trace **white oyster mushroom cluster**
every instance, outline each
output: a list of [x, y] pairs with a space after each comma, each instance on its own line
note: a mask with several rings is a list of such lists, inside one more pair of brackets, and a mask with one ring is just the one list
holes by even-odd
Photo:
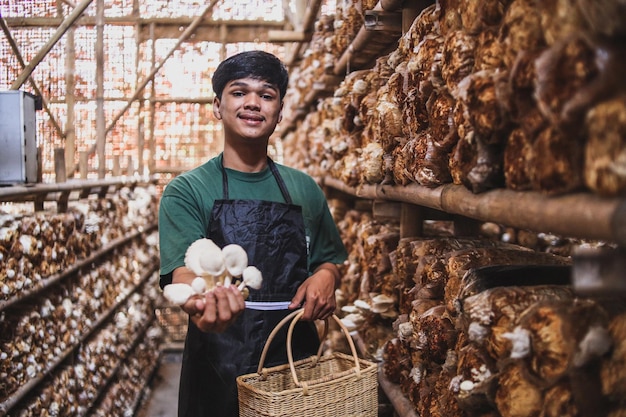
[[357, 330], [364, 324], [367, 315], [377, 314], [383, 317], [392, 319], [396, 318], [398, 314], [395, 308], [395, 298], [382, 294], [377, 294], [371, 293], [369, 301], [367, 301], [360, 299], [355, 300], [353, 304], [344, 306], [340, 309], [347, 314], [341, 318], [342, 323], [351, 331]]
[[240, 246], [236, 244], [230, 244], [221, 248], [210, 239], [202, 238], [193, 242], [188, 248], [185, 255], [185, 266], [195, 273], [196, 277], [190, 285], [183, 283], [173, 283], [165, 286], [163, 294], [172, 304], [182, 305], [192, 296], [204, 294], [217, 286], [223, 286], [227, 287], [236, 284], [239, 291], [244, 291], [246, 287], [254, 289], [260, 289], [262, 282], [262, 273], [254, 266], [248, 265], [248, 257], [246, 251]]

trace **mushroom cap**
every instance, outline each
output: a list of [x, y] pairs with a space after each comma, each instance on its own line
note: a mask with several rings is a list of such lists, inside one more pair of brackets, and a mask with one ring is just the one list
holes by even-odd
[[234, 244], [230, 244], [222, 248], [222, 252], [225, 266], [228, 271], [233, 277], [237, 277], [241, 276], [244, 270], [248, 265], [248, 257], [246, 252], [240, 245]]
[[195, 294], [194, 289], [190, 285], [183, 283], [174, 283], [166, 285], [163, 289], [163, 294], [166, 299], [172, 303], [177, 305], [181, 305], [185, 303], [191, 296]]
[[351, 313], [346, 315], [341, 319], [345, 319], [351, 321], [356, 324], [359, 325], [364, 323], [365, 322], [365, 318], [362, 314], [358, 313]]
[[357, 313], [352, 313], [347, 315], [340, 319], [346, 328], [350, 331], [358, 330], [364, 322], [365, 318], [361, 314]]
[[360, 309], [353, 305], [346, 305], [342, 307], [341, 306], [341, 311], [345, 312], [346, 313], [357, 313], [361, 311]]
[[214, 277], [218, 277], [223, 274], [226, 268], [224, 262], [224, 258], [220, 249], [216, 246], [215, 248], [210, 250], [209, 252], [205, 252], [200, 259], [200, 265], [202, 269], [204, 275], [208, 274]]
[[393, 306], [395, 302], [394, 298], [384, 294], [377, 294], [372, 297], [371, 300], [373, 304]]
[[204, 278], [201, 277], [197, 277], [192, 281], [191, 286], [195, 293], [199, 294], [203, 294], [206, 290], [207, 284]]
[[372, 308], [371, 307], [366, 301], [359, 299], [358, 299], [354, 301], [353, 305], [358, 308], [362, 310], [368, 311]]
[[[220, 248], [210, 239], [206, 238], [200, 238], [193, 242], [188, 248], [185, 255], [185, 266], [193, 271], [198, 276], [202, 276], [208, 273], [213, 275], [219, 275], [224, 271], [223, 258]], [[221, 272], [220, 269], [220, 261], [221, 263]], [[217, 274], [212, 273], [217, 271]]]
[[341, 321], [342, 323], [346, 328], [349, 332], [355, 331], [359, 329], [360, 325], [357, 324], [351, 320], [346, 318], [342, 318]]
[[262, 274], [260, 270], [254, 266], [247, 266], [243, 271], [242, 275], [243, 279], [243, 284], [248, 287], [255, 289], [260, 289], [263, 281]]
[[371, 298], [371, 311], [374, 313], [384, 313], [390, 311], [388, 310], [393, 310], [395, 299], [386, 295], [382, 294], [378, 294]]
[[359, 79], [354, 82], [352, 89], [353, 92], [357, 94], [365, 94], [368, 90], [369, 86], [368, 82], [362, 79]]

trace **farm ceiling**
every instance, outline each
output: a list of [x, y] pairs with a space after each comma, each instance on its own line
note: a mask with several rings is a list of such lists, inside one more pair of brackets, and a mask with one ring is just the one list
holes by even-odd
[[[81, 152], [93, 153], [98, 137], [105, 142], [107, 155], [132, 156], [147, 165], [139, 170], [155, 172], [160, 164], [169, 167], [194, 165], [218, 148], [220, 135], [210, 113], [212, 98], [210, 75], [222, 59], [241, 50], [264, 49], [274, 53], [290, 65], [297, 61], [311, 35], [313, 25], [318, 14], [334, 13], [335, 0], [76, 0], [0, 0], [0, 90], [23, 90], [43, 98], [43, 110], [38, 113], [38, 139], [45, 155], [53, 155], [56, 148], [63, 148], [70, 173]], [[43, 172], [53, 172], [52, 158], [43, 158]], [[140, 151], [144, 134], [152, 141], [151, 148]]]

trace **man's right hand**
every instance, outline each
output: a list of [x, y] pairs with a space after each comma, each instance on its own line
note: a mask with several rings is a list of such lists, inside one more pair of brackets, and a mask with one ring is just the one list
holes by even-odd
[[[195, 325], [203, 332], [221, 332], [225, 331], [227, 327], [235, 321], [245, 308], [245, 304], [243, 296], [236, 286], [232, 285], [227, 288], [220, 285], [214, 287], [204, 295], [193, 296], [181, 307], [188, 314]], [[174, 270], [173, 275], [173, 282], [186, 283], [190, 285], [193, 280], [196, 276], [191, 270], [185, 267], [179, 267]]]
[[245, 304], [243, 296], [236, 286], [231, 285], [227, 288], [223, 286], [218, 286], [209, 291], [203, 296], [193, 297], [182, 306], [183, 310], [189, 314], [194, 324], [203, 332], [210, 332], [221, 333], [227, 329], [245, 309]]

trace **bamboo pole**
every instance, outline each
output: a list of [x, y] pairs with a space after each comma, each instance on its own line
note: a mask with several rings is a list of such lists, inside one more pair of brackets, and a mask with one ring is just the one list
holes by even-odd
[[374, 39], [375, 40], [380, 36], [374, 31], [367, 30], [363, 24], [352, 41], [337, 61], [334, 68], [334, 74], [339, 75], [344, 75], [353, 71], [353, 58], [355, 57], [359, 58], [368, 47]]
[[145, 143], [145, 119], [141, 115], [139, 110], [137, 125], [137, 159], [138, 163], [137, 167], [137, 171], [140, 175], [144, 175], [145, 166], [143, 157], [144, 153]]
[[405, 202], [427, 207], [448, 213], [464, 216], [472, 219], [498, 223], [512, 227], [540, 232], [548, 232], [567, 237], [610, 241], [622, 245], [626, 244], [626, 198], [605, 198], [589, 193], [575, 193], [557, 196], [551, 196], [532, 191], [523, 192], [504, 189], [495, 189], [476, 195], [462, 185], [446, 184], [436, 188], [430, 188], [414, 184], [403, 186], [377, 185], [363, 185], [355, 188], [345, 185], [342, 181], [326, 176], [322, 184], [358, 197], [373, 199], [382, 199]]
[[56, 183], [62, 183], [67, 181], [66, 169], [65, 156], [65, 150], [62, 148], [54, 148], [54, 157], [55, 179]]
[[152, 95], [149, 99], [151, 102], [163, 104], [164, 103], [174, 103], [179, 104], [183, 103], [196, 104], [212, 104], [214, 99], [213, 97], [172, 97], [174, 96], [166, 97], [152, 97]]
[[307, 11], [304, 17], [302, 28], [303, 32], [312, 34], [314, 26], [318, 16], [320, 8], [321, 8], [322, 0], [313, 0], [307, 7]]
[[396, 11], [401, 9], [404, 5], [405, 1], [403, 0], [380, 0], [380, 4], [382, 9], [388, 11]]
[[87, 151], [80, 151], [79, 154], [79, 177], [84, 180], [87, 179], [88, 175], [88, 168], [89, 152]]
[[228, 31], [226, 26], [221, 24], [220, 29], [220, 37], [219, 35], [221, 47], [220, 48], [220, 61], [224, 60], [226, 57], [227, 52], [226, 47], [226, 42], [228, 35]]
[[[148, 159], [149, 172], [151, 175], [155, 173], [156, 165], [156, 154], [155, 125], [156, 102], [153, 100], [156, 94], [155, 89], [154, 81], [151, 83], [149, 109], [149, 119], [150, 133], [148, 142], [149, 152], [149, 161]], [[156, 41], [154, 31], [155, 24], [153, 22], [150, 26], [150, 32], [152, 41], [151, 44], [151, 67], [153, 71], [156, 64], [156, 49], [155, 45]]]
[[96, 67], [96, 151], [98, 162], [98, 178], [103, 179], [106, 173], [105, 168], [105, 160], [106, 162], [105, 149], [106, 139], [104, 101], [104, 0], [96, 0], [96, 43], [95, 47]]
[[[293, 1], [287, 0], [282, 0], [282, 7], [284, 15], [285, 20], [288, 22], [292, 29], [301, 30], [302, 28], [302, 20], [301, 18], [303, 14], [304, 0], [297, 0]], [[295, 6], [295, 11], [292, 11], [291, 3]]]
[[74, 28], [70, 28], [67, 33], [66, 54], [65, 62], [66, 68], [65, 80], [66, 82], [66, 108], [67, 110], [65, 132], [65, 157], [66, 171], [70, 178], [74, 177], [74, 171], [76, 149], [75, 118], [75, 57]]
[[[32, 76], [29, 76], [29, 80], [36, 94], [41, 98], [43, 107], [49, 117], [52, 124], [60, 138], [64, 138], [63, 132], [60, 126], [51, 112], [47, 101]], [[24, 61], [18, 46], [13, 37], [6, 22], [0, 13], [0, 25], [14, 54], [22, 69], [24, 69], [26, 65]]]
[[121, 171], [120, 156], [119, 154], [115, 154], [114, 156], [113, 154], [112, 165], [112, 175], [113, 177], [117, 177], [121, 175]]
[[79, 18], [86, 8], [90, 5], [93, 0], [83, 0], [61, 24], [55, 33], [26, 66], [13, 83], [10, 89], [15, 90], [19, 89], [30, 76], [36, 67], [64, 34], [68, 29]]
[[[144, 115], [142, 117], [144, 105], [143, 101], [139, 101], [137, 116], [137, 155], [138, 165], [137, 169], [140, 174], [144, 174], [144, 159], [145, 137], [145, 125], [146, 121]], [[140, 59], [141, 51], [141, 43], [139, 39], [140, 25], [137, 23], [135, 31], [136, 36], [135, 40], [136, 44], [135, 75], [135, 85], [139, 84], [139, 78], [141, 58]], [[133, 0], [133, 8], [132, 12], [134, 16], [139, 16], [139, 7], [138, 0]]]
[[305, 33], [301, 31], [274, 30], [273, 30], [269, 30], [268, 33], [268, 42], [304, 42], [310, 40], [310, 36]]
[[402, 238], [416, 236], [422, 236], [423, 234], [424, 209], [420, 206], [411, 205], [407, 203], [401, 203], [400, 220], [400, 235]]
[[418, 415], [409, 401], [404, 395], [399, 385], [390, 382], [385, 376], [381, 366], [379, 366], [377, 371], [379, 385], [393, 406], [398, 416], [403, 417], [418, 417]]
[[[240, 37], [241, 41], [252, 42], [256, 39], [265, 38], [264, 34], [269, 30], [278, 29], [285, 29], [287, 24], [280, 21], [269, 21], [255, 19], [251, 20], [205, 20], [198, 27], [201, 31], [196, 31], [196, 38], [205, 41], [219, 41], [212, 34], [221, 26], [226, 26], [236, 37]], [[181, 34], [179, 28], [189, 25], [194, 19], [186, 16], [174, 17], [160, 17], [114, 16], [105, 16], [105, 25], [110, 26], [134, 26], [139, 25], [147, 27], [152, 23], [156, 24], [158, 34], [173, 38], [168, 34], [176, 33], [175, 38]], [[45, 27], [57, 28], [64, 20], [60, 17], [6, 17], [7, 26], [32, 27], [40, 28]], [[83, 15], [75, 22], [74, 27], [95, 27], [95, 16]], [[138, 35], [141, 41], [150, 39], [141, 35], [143, 31]], [[244, 37], [244, 33], [251, 35]]]
[[[402, 32], [403, 34], [409, 31], [410, 28], [415, 20], [423, 10], [434, 2], [433, 0], [420, 0], [412, 2], [406, 2], [401, 10], [402, 14]], [[383, 4], [382, 0], [380, 4]]]
[[551, 196], [535, 192], [520, 192], [504, 189], [498, 189], [479, 194], [474, 194], [463, 186], [443, 186], [441, 200], [444, 211], [469, 217], [483, 221], [492, 221], [518, 228], [548, 232], [563, 236], [615, 241], [623, 245], [626, 241], [626, 200], [603, 198], [592, 194], [576, 193], [557, 196]]

